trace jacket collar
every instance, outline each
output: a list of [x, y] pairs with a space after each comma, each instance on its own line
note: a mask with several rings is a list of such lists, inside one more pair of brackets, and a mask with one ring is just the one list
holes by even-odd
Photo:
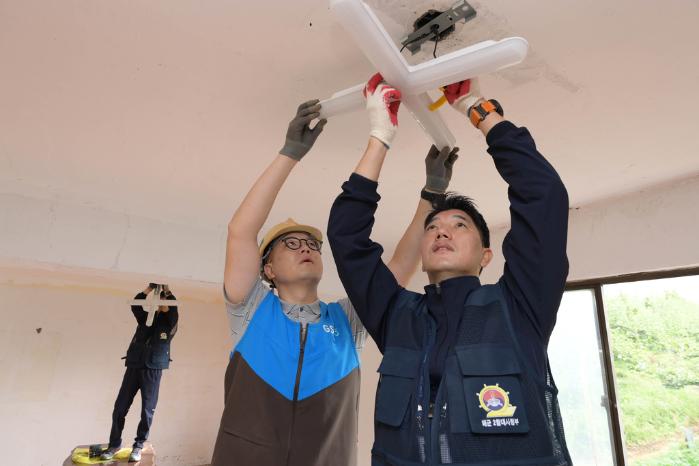
[[[437, 284], [431, 284], [424, 287], [426, 293], [428, 308], [437, 311], [436, 307], [441, 307], [443, 304], [449, 307], [453, 306], [456, 302], [461, 307], [465, 302], [466, 298], [470, 292], [481, 286], [480, 279], [476, 276], [461, 276], [449, 278]], [[445, 308], [440, 312], [446, 312]]]

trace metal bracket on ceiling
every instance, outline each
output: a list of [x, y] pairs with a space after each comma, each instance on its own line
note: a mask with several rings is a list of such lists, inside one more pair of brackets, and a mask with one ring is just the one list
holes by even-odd
[[453, 29], [456, 22], [462, 19], [466, 21], [473, 19], [476, 15], [476, 11], [466, 0], [459, 0], [448, 10], [440, 14], [425, 24], [419, 27], [412, 33], [402, 39], [401, 43], [404, 48], [408, 48], [412, 54], [418, 53], [423, 42], [429, 40], [433, 40], [438, 37], [440, 40]]

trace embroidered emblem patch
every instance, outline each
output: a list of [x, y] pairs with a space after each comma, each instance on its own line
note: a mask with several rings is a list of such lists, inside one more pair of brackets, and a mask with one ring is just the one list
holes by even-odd
[[161, 332], [163, 333], [160, 333], [160, 339], [163, 340], [167, 340], [167, 334], [165, 332]]
[[[527, 408], [522, 392], [521, 384], [516, 376], [503, 375], [495, 377], [465, 377], [463, 380], [466, 405], [471, 431], [477, 433], [499, 434], [518, 433], [524, 433], [530, 431], [526, 414]], [[474, 394], [478, 401], [473, 399]]]
[[512, 417], [518, 407], [509, 404], [509, 393], [499, 386], [499, 384], [491, 385], [485, 385], [484, 383], [483, 389], [475, 395], [479, 398], [480, 408], [486, 411], [486, 417], [489, 418]]

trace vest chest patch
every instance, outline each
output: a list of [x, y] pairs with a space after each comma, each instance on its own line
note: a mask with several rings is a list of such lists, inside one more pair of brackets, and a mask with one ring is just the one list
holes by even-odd
[[467, 377], [463, 378], [463, 384], [470, 424], [472, 432], [492, 434], [524, 433], [530, 431], [525, 410], [520, 383], [516, 376], [497, 376], [495, 377]]

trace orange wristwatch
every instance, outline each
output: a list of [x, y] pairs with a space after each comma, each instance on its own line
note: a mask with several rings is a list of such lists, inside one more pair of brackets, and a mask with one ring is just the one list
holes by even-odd
[[498, 101], [494, 99], [484, 100], [477, 104], [470, 107], [468, 113], [471, 123], [477, 128], [482, 121], [492, 112], [495, 112], [504, 117], [504, 113], [502, 108]]

